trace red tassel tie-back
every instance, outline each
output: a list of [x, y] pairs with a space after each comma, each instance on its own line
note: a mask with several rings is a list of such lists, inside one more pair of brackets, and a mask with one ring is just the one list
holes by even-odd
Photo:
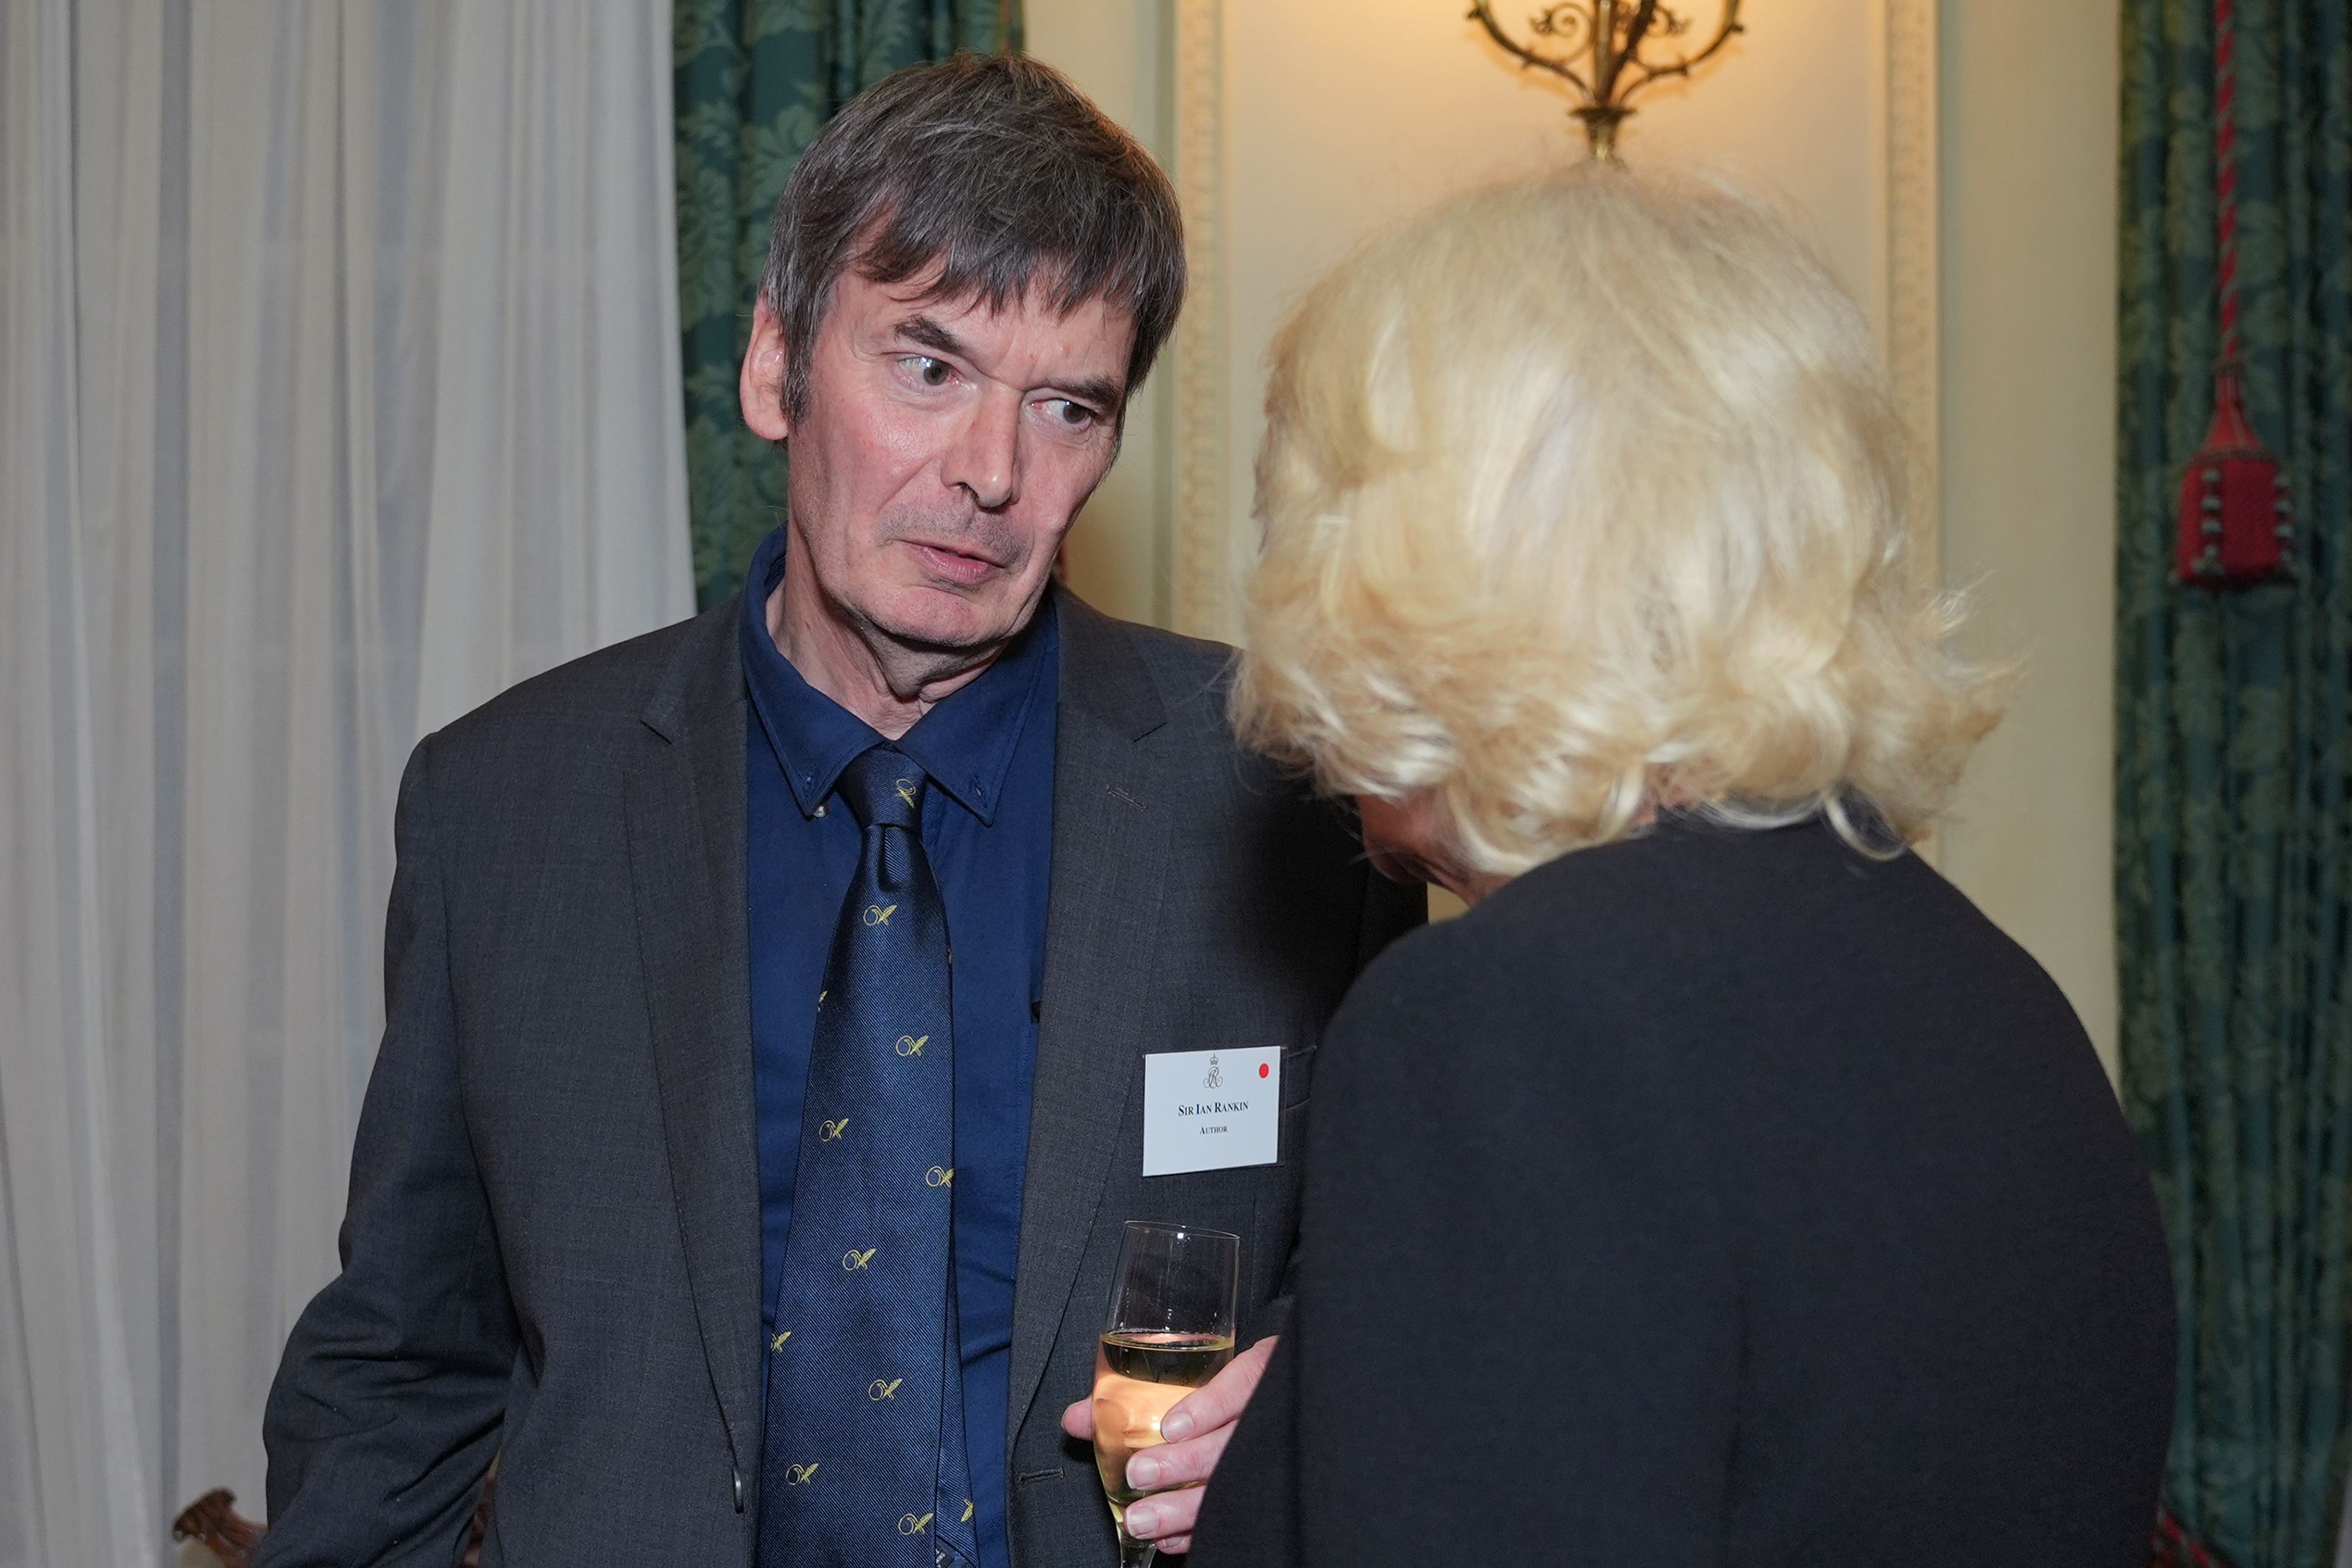
[[2290, 567], [2294, 535], [2290, 490], [2281, 465], [2255, 432], [2244, 407], [2238, 314], [2233, 0], [2215, 0], [2216, 137], [2218, 250], [2217, 271], [2221, 351], [2215, 376], [2213, 416], [2204, 441], [2181, 475], [2175, 573], [2183, 584], [2213, 588], [2252, 585], [2277, 575]]
[[2275, 577], [2289, 566], [2294, 537], [2290, 487], [2280, 464], [2255, 433], [2244, 409], [2242, 380], [2236, 365], [2226, 362], [2216, 376], [2214, 415], [2202, 446], [2185, 468], [2180, 480], [2176, 571], [2181, 583], [2208, 587], [2246, 586]]

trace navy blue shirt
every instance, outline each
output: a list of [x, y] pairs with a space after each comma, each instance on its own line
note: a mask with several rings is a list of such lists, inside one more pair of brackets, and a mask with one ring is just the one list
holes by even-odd
[[[955, 1158], [952, 1221], [969, 1458], [979, 1548], [983, 1568], [1009, 1568], [1005, 1481], [1010, 1340], [1048, 894], [1059, 644], [1051, 601], [989, 670], [937, 705], [896, 743], [932, 781], [923, 801], [922, 841], [945, 902], [954, 960], [951, 1002]], [[765, 540], [748, 574], [739, 633], [751, 703], [747, 777], [750, 973], [762, 1237], [763, 1340], [772, 1331], [789, 1230], [817, 998], [841, 902], [856, 870], [863, 837], [853, 814], [831, 794], [845, 763], [885, 738], [803, 679], [768, 635], [764, 606], [785, 570], [782, 530]]]

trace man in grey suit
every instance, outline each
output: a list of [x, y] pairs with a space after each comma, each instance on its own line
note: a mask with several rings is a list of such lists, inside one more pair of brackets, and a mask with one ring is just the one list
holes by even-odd
[[[1174, 196], [1147, 155], [1050, 69], [1013, 59], [962, 59], [892, 77], [828, 122], [783, 193], [741, 383], [747, 422], [791, 450], [789, 513], [735, 602], [529, 681], [419, 745], [402, 785], [387, 949], [388, 1026], [360, 1121], [340, 1275], [297, 1323], [268, 1405], [270, 1565], [453, 1563], [495, 1458], [485, 1563], [1110, 1564], [1115, 1542], [1087, 1451], [1060, 1424], [1086, 1393], [1123, 1220], [1175, 1220], [1242, 1236], [1242, 1345], [1277, 1331], [1294, 1239], [1295, 1160], [1318, 1033], [1358, 969], [1418, 916], [1414, 896], [1373, 876], [1334, 813], [1234, 746], [1222, 717], [1227, 650], [1104, 618], [1050, 580], [1059, 541], [1115, 457], [1123, 407], [1172, 326], [1184, 284]], [[1147, 1057], [1279, 1049], [1276, 1162], [1144, 1175]], [[1247, 1352], [1223, 1375], [1165, 1473], [1200, 1473], [1264, 1361]], [[1191, 1500], [1169, 1498], [1151, 1533], [1182, 1546]]]

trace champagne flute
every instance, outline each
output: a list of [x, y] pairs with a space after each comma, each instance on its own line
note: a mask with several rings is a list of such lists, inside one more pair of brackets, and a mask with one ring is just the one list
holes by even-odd
[[1150, 1568], [1157, 1551], [1152, 1542], [1130, 1538], [1125, 1525], [1127, 1507], [1142, 1495], [1127, 1481], [1127, 1461], [1137, 1450], [1161, 1443], [1160, 1420], [1186, 1394], [1205, 1383], [1232, 1360], [1234, 1351], [1239, 1237], [1230, 1232], [1129, 1221], [1097, 1352], [1093, 1403], [1097, 1465], [1118, 1531], [1121, 1568]]

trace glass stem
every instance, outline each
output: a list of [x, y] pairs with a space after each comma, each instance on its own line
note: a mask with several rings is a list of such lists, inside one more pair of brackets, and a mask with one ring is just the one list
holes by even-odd
[[1157, 1551], [1156, 1543], [1150, 1541], [1138, 1541], [1130, 1537], [1122, 1527], [1118, 1532], [1120, 1556], [1120, 1568], [1152, 1568]]

